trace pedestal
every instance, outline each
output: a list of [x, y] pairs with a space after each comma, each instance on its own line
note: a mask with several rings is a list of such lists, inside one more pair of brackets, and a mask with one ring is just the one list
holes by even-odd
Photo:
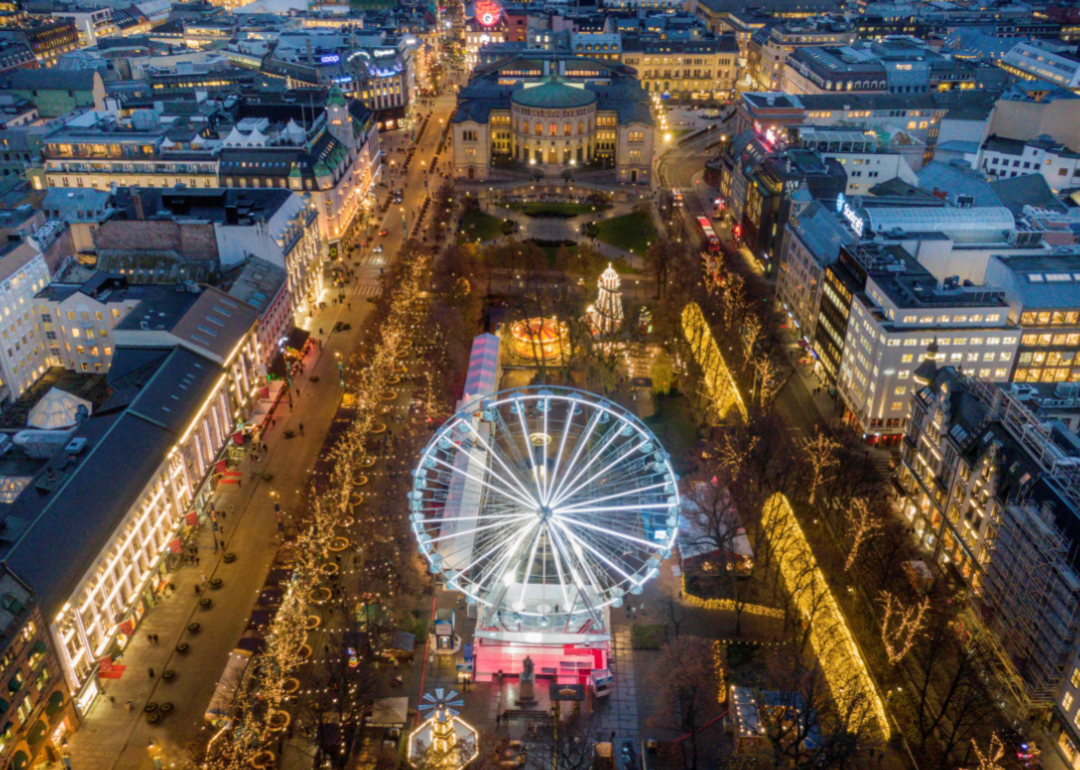
[[519, 684], [519, 691], [517, 701], [519, 703], [531, 704], [536, 702], [533, 681], [521, 681]]

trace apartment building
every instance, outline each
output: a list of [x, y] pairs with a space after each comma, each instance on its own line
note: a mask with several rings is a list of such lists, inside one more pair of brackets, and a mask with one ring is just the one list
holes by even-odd
[[177, 293], [173, 287], [130, 284], [125, 277], [97, 271], [88, 281], [80, 283], [56, 281], [37, 293], [34, 299], [48, 346], [46, 366], [62, 366], [71, 371], [94, 373], [109, 372], [116, 347], [114, 330], [139, 303], [148, 302], [154, 305], [157, 298], [171, 299], [168, 295]]
[[1010, 322], [1020, 327], [1021, 335], [1013, 381], [1022, 383], [1080, 382], [1080, 248], [1060, 248], [1049, 254], [1027, 255], [995, 255], [990, 258], [986, 272], [986, 281], [1002, 289], [1009, 308]]
[[[319, 213], [313, 201], [287, 189], [233, 189], [215, 188], [210, 190], [131, 188], [118, 191], [112, 198], [118, 214], [102, 224], [95, 241], [101, 259], [115, 267], [129, 255], [135, 261], [146, 252], [156, 253], [168, 244], [188, 253], [198, 252], [196, 259], [214, 262], [212, 270], [226, 272], [242, 265], [255, 256], [286, 271], [293, 321], [298, 325], [315, 309], [324, 288], [321, 261], [323, 243], [318, 226]], [[131, 281], [145, 277], [132, 271]]]
[[681, 101], [727, 100], [734, 91], [738, 72], [738, 47], [733, 35], [722, 35], [715, 38], [694, 41], [652, 40], [645, 38], [628, 38], [624, 41], [621, 56], [622, 63], [637, 70], [640, 83], [647, 92], [658, 94], [663, 98]]
[[983, 142], [976, 156], [969, 159], [973, 167], [992, 178], [1003, 179], [1036, 174], [1040, 174], [1055, 194], [1064, 189], [1070, 189], [1080, 185], [1080, 155], [1062, 144], [1047, 137], [1024, 140], [1005, 138], [991, 135]]
[[191, 520], [205, 517], [215, 481], [210, 471], [230, 442], [236, 423], [248, 414], [261, 383], [257, 370], [261, 363], [255, 330], [258, 311], [213, 288], [197, 292], [175, 292], [170, 301], [136, 308], [113, 329], [118, 348], [110, 375], [110, 387], [126, 396], [108, 403], [76, 428], [70, 449], [49, 460], [31, 481], [33, 491], [18, 495], [4, 513], [10, 537], [3, 541], [0, 560], [34, 592], [59, 657], [59, 666], [79, 708], [85, 712], [101, 692], [97, 674], [100, 659], [123, 651], [147, 609], [161, 599]]
[[825, 267], [835, 262], [843, 247], [851, 247], [856, 240], [849, 230], [840, 224], [835, 212], [818, 201], [813, 202], [793, 212], [785, 229], [779, 257], [779, 268], [777, 274], [777, 296], [804, 341], [809, 344], [815, 339], [822, 295], [825, 284]]
[[215, 135], [208, 116], [201, 111], [166, 121], [158, 111], [138, 111], [129, 116], [95, 111], [79, 115], [49, 131], [44, 138], [43, 168], [27, 172], [36, 189], [90, 187], [102, 190], [118, 187], [187, 188], [279, 188], [309, 194], [318, 219], [320, 237], [325, 241], [343, 237], [349, 229], [363, 223], [373, 205], [370, 197], [380, 170], [380, 151], [374, 113], [357, 100], [347, 100], [336, 85], [328, 93], [265, 93], [236, 104], [227, 124]]
[[258, 257], [252, 256], [228, 289], [230, 296], [256, 309], [260, 313], [257, 337], [262, 361], [268, 365], [278, 356], [280, 340], [286, 337], [299, 322], [294, 311], [288, 276], [284, 269]]
[[1080, 533], [1080, 439], [1060, 423], [1045, 421], [1032, 413], [1018, 397], [1017, 386], [998, 386], [928, 360], [919, 370], [909, 427], [902, 446], [898, 483], [904, 492], [903, 511], [930, 557], [971, 586], [971, 603], [961, 611], [959, 625], [981, 663], [986, 684], [1006, 714], [1018, 723], [1041, 717], [1066, 760], [1074, 765], [1080, 740], [1078, 648], [1076, 642], [1080, 626], [1080, 567], [1076, 547]]
[[872, 42], [860, 42], [849, 45], [797, 49], [786, 61], [783, 77], [783, 91], [797, 94], [860, 93], [920, 94], [958, 90], [988, 89], [998, 93], [1006, 87], [1009, 79], [997, 67], [981, 62], [971, 62], [945, 54], [933, 53], [925, 42], [908, 36], [895, 36]]
[[794, 127], [788, 134], [788, 145], [818, 152], [823, 158], [836, 159], [843, 167], [847, 176], [847, 185], [844, 191], [845, 196], [865, 195], [876, 185], [898, 178], [910, 184], [917, 183], [917, 178], [900, 153], [886, 150], [880, 143], [877, 135], [873, 132], [836, 126], [811, 126]]
[[1008, 382], [1019, 340], [1019, 329], [1010, 323], [1003, 290], [964, 285], [953, 279], [939, 284], [936, 278], [899, 246], [885, 247], [869, 244], [857, 246], [849, 252], [865, 279], [860, 291], [853, 292], [837, 382], [838, 389], [846, 409], [845, 418], [865, 436], [886, 443], [898, 443], [906, 428], [915, 369], [927, 357], [968, 370], [987, 381]]
[[984, 90], [965, 90], [945, 94], [936, 92], [905, 95], [888, 93], [817, 93], [804, 95], [754, 92], [742, 93], [736, 116], [735, 131], [740, 132], [752, 127], [762, 133], [771, 127], [774, 131], [800, 125], [848, 128], [874, 132], [883, 148], [901, 154], [914, 171], [931, 160], [944, 124], [963, 123], [969, 134], [978, 129], [977, 142], [982, 140], [982, 126], [996, 108], [996, 93]]
[[73, 19], [34, 16], [0, 29], [0, 39], [9, 40], [26, 45], [33, 53], [40, 68], [49, 68], [55, 66], [62, 55], [80, 47], [80, 36]]
[[378, 43], [357, 48], [345, 58], [351, 82], [345, 84], [345, 91], [352, 97], [361, 101], [374, 112], [379, 130], [391, 130], [404, 126], [407, 120], [411, 118], [411, 106], [417, 95], [417, 65], [418, 51], [403, 39], [392, 45], [380, 39]]
[[998, 66], [1010, 74], [1025, 80], [1040, 80], [1076, 92], [1080, 92], [1080, 58], [1071, 53], [1067, 53], [1064, 48], [1042, 40], [1019, 41], [1014, 47], [997, 61]]
[[173, 187], [180, 184], [190, 187], [210, 188], [218, 186], [218, 156], [202, 134], [205, 126], [189, 121], [160, 122], [152, 114], [141, 113], [139, 118], [123, 119], [106, 112], [89, 111], [62, 122], [45, 135], [43, 167], [28, 174], [37, 189], [85, 187], [106, 190], [114, 184], [121, 186]]
[[752, 35], [746, 48], [746, 74], [750, 88], [763, 91], [782, 91], [785, 66], [789, 56], [801, 47], [846, 45], [854, 42], [856, 35], [854, 28], [848, 23], [834, 21], [826, 17], [788, 21], [764, 27]]
[[0, 679], [6, 682], [0, 701], [0, 714], [4, 727], [0, 735], [0, 761], [9, 767], [32, 767], [40, 762], [49, 763], [60, 755], [60, 747], [66, 735], [78, 729], [80, 722], [39, 604], [29, 587], [8, 570], [4, 568], [0, 576]]
[[9, 237], [6, 243], [0, 244], [0, 380], [0, 401], [15, 400], [40, 377], [47, 367], [48, 347], [38, 314], [35, 309], [34, 296], [49, 283], [50, 277], [44, 254], [33, 238]]

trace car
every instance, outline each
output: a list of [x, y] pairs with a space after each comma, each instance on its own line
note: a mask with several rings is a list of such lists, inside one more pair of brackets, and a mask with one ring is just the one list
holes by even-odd
[[379, 254], [383, 253], [384, 249], [383, 245], [381, 244], [377, 244], [373, 249], [373, 253], [378, 254]]
[[379, 230], [378, 234], [380, 237], [384, 237], [388, 235], [389, 231], [385, 228], [383, 228]]

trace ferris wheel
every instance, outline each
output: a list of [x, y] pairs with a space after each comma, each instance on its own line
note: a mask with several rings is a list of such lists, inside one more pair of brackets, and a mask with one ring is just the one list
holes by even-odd
[[640, 594], [644, 582], [658, 574], [661, 560], [669, 557], [677, 535], [679, 497], [676, 477], [667, 454], [639, 418], [611, 401], [583, 391], [559, 387], [530, 387], [495, 393], [459, 412], [442, 425], [421, 455], [409, 497], [411, 524], [433, 572], [444, 575], [447, 585], [506, 618], [540, 628], [550, 627], [556, 617], [586, 613], [596, 618], [605, 605], [619, 606], [627, 594]]

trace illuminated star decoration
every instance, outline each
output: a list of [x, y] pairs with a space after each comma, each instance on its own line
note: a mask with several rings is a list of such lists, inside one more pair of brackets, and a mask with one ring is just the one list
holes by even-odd
[[436, 688], [433, 695], [427, 692], [423, 697], [424, 702], [419, 707], [420, 712], [430, 712], [429, 718], [410, 734], [408, 744], [408, 760], [414, 767], [437, 768], [444, 770], [459, 770], [469, 764], [478, 754], [478, 731], [461, 718], [456, 708], [465, 704], [463, 700], [453, 700], [458, 694], [453, 690], [447, 692], [442, 688]]

